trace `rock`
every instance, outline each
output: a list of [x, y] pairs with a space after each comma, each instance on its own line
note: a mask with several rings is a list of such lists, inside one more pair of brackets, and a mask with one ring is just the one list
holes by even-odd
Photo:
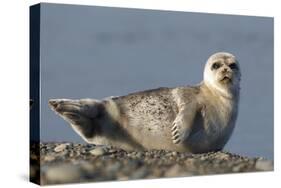
[[132, 157], [134, 155], [131, 153], [127, 153], [128, 158], [129, 157]]
[[261, 159], [263, 160], [257, 160], [256, 162], [256, 166], [255, 164], [256, 169], [265, 171], [269, 171], [273, 170], [273, 163], [272, 161]]
[[90, 151], [91, 154], [95, 156], [100, 156], [105, 154], [107, 152], [103, 149], [105, 148], [99, 147], [96, 148]]
[[44, 185], [48, 184], [82, 182], [113, 180], [124, 180], [146, 178], [175, 177], [180, 177], [194, 175], [202, 175], [222, 173], [241, 172], [266, 171], [273, 170], [273, 162], [260, 158], [250, 158], [241, 156], [223, 151], [197, 154], [182, 153], [173, 151], [158, 150], [142, 151], [126, 151], [116, 148], [105, 146], [97, 146], [85, 144], [59, 143], [42, 143], [40, 146], [40, 155], [36, 153], [31, 153], [31, 158], [41, 163], [41, 183]]
[[178, 152], [174, 151], [173, 153], [172, 151], [172, 156], [177, 156]]
[[142, 158], [143, 156], [144, 155], [140, 152], [139, 151], [136, 155], [136, 158]]
[[192, 158], [189, 158], [185, 160], [185, 165], [191, 166], [195, 166], [194, 165], [196, 161], [196, 160]]
[[68, 164], [61, 164], [63, 165], [48, 167], [45, 173], [45, 174], [47, 182], [52, 184], [53, 183], [64, 183], [79, 182], [80, 178], [83, 173], [81, 173], [80, 168], [76, 166]]
[[69, 153], [69, 157], [71, 158], [75, 156], [75, 154], [73, 150], [70, 150]]
[[54, 148], [55, 153], [56, 152], [59, 152], [64, 151], [67, 147], [67, 145], [65, 144], [61, 144], [57, 146]]
[[167, 170], [165, 174], [166, 177], [174, 177], [179, 175], [180, 174], [181, 166], [178, 164], [176, 164], [174, 165]]
[[234, 172], [240, 172], [244, 165], [240, 164], [238, 165], [233, 167], [232, 170]]
[[114, 149], [110, 149], [109, 148], [108, 153], [115, 153], [118, 152]]
[[95, 168], [94, 167], [92, 163], [85, 161], [78, 161], [80, 162], [76, 165], [79, 165], [81, 169], [82, 169], [86, 172], [90, 173], [94, 171]]
[[130, 179], [129, 178], [128, 176], [120, 175], [118, 177], [117, 175], [117, 180], [121, 181], [125, 181]]
[[208, 157], [206, 156], [202, 156], [201, 155], [200, 160], [204, 161], [208, 159]]
[[121, 167], [121, 166], [120, 162], [115, 162], [117, 163], [114, 163], [111, 165], [107, 167], [106, 171], [109, 173], [115, 173], [119, 171]]
[[229, 157], [229, 155], [225, 153], [220, 152], [217, 156], [218, 159], [223, 160], [227, 160]]
[[144, 167], [141, 168], [134, 172], [132, 174], [130, 177], [132, 179], [137, 179], [144, 178], [147, 174], [147, 169]]
[[55, 158], [55, 156], [51, 155], [46, 155], [44, 158], [45, 161], [50, 162], [48, 161], [53, 161]]

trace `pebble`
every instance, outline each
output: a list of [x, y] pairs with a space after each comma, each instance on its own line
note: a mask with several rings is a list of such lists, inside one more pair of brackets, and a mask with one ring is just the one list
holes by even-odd
[[139, 151], [136, 155], [136, 158], [142, 158], [143, 154], [140, 152]]
[[174, 165], [167, 170], [165, 174], [165, 176], [170, 177], [174, 177], [180, 174], [181, 166], [178, 164], [176, 164]]
[[46, 170], [45, 175], [49, 182], [50, 183], [64, 183], [79, 182], [80, 178], [82, 174], [79, 168], [79, 167], [72, 165], [66, 164], [62, 164], [64, 165], [54, 166], [50, 167]]
[[108, 152], [111, 153], [116, 153], [116, 150], [114, 149], [109, 149]]
[[134, 172], [132, 174], [130, 177], [132, 179], [137, 179], [144, 178], [147, 174], [147, 168], [143, 167]]
[[[116, 148], [104, 146], [98, 146], [82, 144], [54, 143], [45, 143], [40, 145], [41, 157], [31, 157], [41, 162], [41, 175], [42, 184], [66, 183], [92, 181], [121, 180], [146, 178], [175, 177], [195, 175], [201, 175], [221, 173], [240, 172], [251, 172], [259, 170], [264, 171], [273, 170], [273, 162], [264, 159], [243, 157], [235, 154], [224, 152], [213, 152], [201, 154], [191, 154], [160, 150], [129, 152]], [[92, 157], [94, 156], [101, 156], [99, 157]], [[34, 176], [35, 173], [30, 174]]]
[[243, 166], [241, 165], [242, 164], [235, 166], [232, 168], [233, 172], [240, 172]]
[[273, 170], [273, 165], [272, 161], [264, 160], [257, 160], [256, 163], [255, 167], [259, 170], [268, 171]]
[[109, 172], [115, 173], [120, 170], [121, 166], [122, 166], [120, 162], [117, 162], [113, 164], [107, 167], [109, 168], [105, 169]]
[[65, 144], [61, 144], [57, 146], [54, 148], [55, 153], [56, 152], [59, 152], [64, 151], [67, 147], [67, 145]]
[[224, 153], [220, 153], [218, 156], [218, 159], [223, 160], [227, 160], [229, 157], [229, 155]]
[[100, 156], [105, 154], [106, 153], [104, 149], [105, 148], [99, 147], [96, 148], [90, 151], [91, 154], [95, 156]]
[[81, 161], [76, 165], [79, 165], [81, 168], [82, 169], [87, 172], [89, 172], [89, 173], [94, 171], [95, 169], [92, 163], [90, 163], [86, 161]]
[[174, 151], [173, 153], [172, 151], [172, 156], [177, 156], [178, 152]]
[[192, 158], [187, 159], [185, 160], [185, 164], [190, 166], [194, 166], [196, 160]]
[[55, 156], [51, 155], [46, 155], [44, 158], [45, 161], [53, 161], [55, 158]]

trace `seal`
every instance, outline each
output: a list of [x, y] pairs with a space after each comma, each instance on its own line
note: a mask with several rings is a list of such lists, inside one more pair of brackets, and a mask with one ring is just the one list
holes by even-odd
[[241, 76], [239, 63], [233, 54], [225, 52], [220, 52], [212, 55], [208, 59], [204, 69], [204, 78], [202, 82], [194, 86], [187, 86], [171, 88], [160, 88], [132, 93], [125, 96], [115, 97], [111, 97], [100, 100], [92, 99], [82, 99], [78, 100], [64, 99], [53, 99], [49, 100], [49, 107], [69, 123], [72, 127], [86, 142], [101, 145], [110, 145], [121, 148], [125, 150], [142, 150], [161, 149], [181, 152], [200, 153], [222, 150], [229, 139], [233, 131], [238, 112], [240, 81]]

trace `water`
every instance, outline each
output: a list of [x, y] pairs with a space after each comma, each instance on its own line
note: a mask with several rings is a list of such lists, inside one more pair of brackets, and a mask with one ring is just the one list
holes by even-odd
[[100, 99], [104, 97], [124, 95], [131, 92], [154, 88], [162, 86], [169, 87], [199, 83], [202, 79], [203, 68], [208, 57], [215, 52], [222, 51], [227, 51], [236, 55], [240, 62], [242, 71], [241, 96], [238, 119], [234, 133], [224, 150], [248, 156], [261, 156], [273, 160], [273, 18], [206, 14], [128, 9], [107, 8], [86, 6], [78, 6], [43, 4], [41, 10], [41, 100], [41, 140], [46, 141], [61, 141], [84, 142], [81, 138], [75, 133], [65, 121], [50, 110], [47, 103], [50, 98], [95, 98]]

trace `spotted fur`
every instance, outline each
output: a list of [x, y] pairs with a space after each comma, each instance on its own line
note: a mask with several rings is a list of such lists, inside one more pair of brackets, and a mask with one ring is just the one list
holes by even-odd
[[[204, 81], [196, 86], [187, 86], [172, 88], [161, 88], [133, 93], [124, 96], [107, 98], [102, 100], [88, 99], [73, 100], [67, 99], [54, 99], [49, 101], [51, 108], [69, 123], [78, 134], [88, 143], [112, 145], [127, 150], [140, 150], [161, 149], [177, 151], [182, 151], [194, 153], [199, 153], [217, 150], [221, 150], [229, 139], [234, 128], [238, 112], [240, 72], [240, 69], [237, 61], [233, 55], [228, 53], [217, 53], [209, 58], [204, 71]], [[219, 63], [215, 67], [213, 63]], [[230, 65], [234, 63], [238, 66]]]

